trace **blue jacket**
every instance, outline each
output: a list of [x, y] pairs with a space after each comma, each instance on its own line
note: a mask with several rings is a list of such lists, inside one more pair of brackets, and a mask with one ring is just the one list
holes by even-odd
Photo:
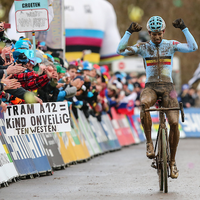
[[177, 51], [185, 53], [196, 51], [198, 48], [197, 44], [195, 40], [189, 31], [188, 28], [186, 28], [182, 30], [186, 38], [187, 42], [188, 43], [181, 43], [177, 41], [173, 40], [169, 40], [163, 39], [159, 45], [157, 46], [151, 41], [143, 43], [139, 43], [132, 46], [127, 47], [128, 41], [130, 37], [131, 33], [127, 31], [121, 40], [118, 46], [117, 53], [124, 56], [136, 55], [138, 54], [142, 56], [144, 60], [144, 65], [146, 72], [146, 83], [151, 82], [173, 82], [172, 79], [173, 54]]

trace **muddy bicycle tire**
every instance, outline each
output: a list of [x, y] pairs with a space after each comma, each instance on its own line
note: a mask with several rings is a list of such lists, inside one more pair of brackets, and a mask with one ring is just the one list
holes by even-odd
[[163, 170], [161, 162], [162, 152], [162, 147], [161, 143], [162, 143], [161, 133], [159, 129], [160, 134], [159, 132], [158, 146], [158, 150], [157, 161], [157, 172], [159, 179], [159, 187], [160, 191], [163, 191]]
[[159, 177], [159, 187], [160, 191], [163, 191], [163, 171], [162, 167], [160, 167], [157, 172]]
[[164, 193], [167, 193], [168, 191], [168, 176], [167, 161], [167, 151], [166, 140], [165, 129], [162, 129], [162, 158], [163, 162], [162, 163], [163, 175], [163, 179]]

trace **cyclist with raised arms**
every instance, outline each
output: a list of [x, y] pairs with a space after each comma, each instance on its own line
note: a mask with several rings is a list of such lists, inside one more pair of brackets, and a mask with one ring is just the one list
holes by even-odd
[[[173, 56], [176, 51], [186, 53], [196, 51], [198, 48], [197, 44], [195, 40], [184, 23], [182, 19], [177, 19], [172, 23], [175, 28], [180, 28], [186, 37], [187, 43], [181, 43], [177, 41], [173, 40], [167, 40], [162, 38], [164, 34], [166, 25], [163, 19], [159, 16], [153, 16], [148, 20], [147, 25], [147, 29], [149, 33], [151, 39], [149, 42], [139, 43], [132, 46], [127, 46], [129, 38], [133, 32], [138, 32], [143, 28], [137, 23], [132, 23], [125, 33], [118, 46], [117, 53], [124, 56], [135, 55], [139, 54], [143, 57], [146, 73], [146, 79], [145, 88], [140, 96], [141, 104], [145, 104], [145, 109], [147, 109], [154, 105], [159, 97], [162, 96], [162, 106], [167, 108], [178, 107], [179, 105], [176, 97], [176, 93], [173, 85], [172, 76]], [[171, 178], [177, 178], [179, 174], [178, 171], [175, 160], [175, 157], [180, 135], [178, 127], [179, 119], [179, 111], [175, 110], [167, 111], [166, 114], [170, 128], [169, 138], [171, 159], [170, 157], [170, 170]], [[147, 157], [151, 159], [155, 157], [155, 154], [153, 144], [151, 137], [151, 130], [152, 122], [151, 117], [149, 112], [141, 112], [140, 116], [142, 124], [146, 137], [146, 145], [147, 151], [146, 153]]]

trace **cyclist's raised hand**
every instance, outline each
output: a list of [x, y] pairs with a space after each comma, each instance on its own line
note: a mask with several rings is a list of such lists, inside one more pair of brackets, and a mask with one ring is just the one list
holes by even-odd
[[174, 21], [172, 23], [175, 28], [180, 28], [182, 30], [186, 28], [186, 25], [185, 25], [183, 20], [180, 18], [178, 19], [177, 19]]
[[142, 28], [142, 26], [137, 23], [133, 22], [132, 22], [128, 29], [126, 30], [132, 34], [134, 32], [139, 32]]

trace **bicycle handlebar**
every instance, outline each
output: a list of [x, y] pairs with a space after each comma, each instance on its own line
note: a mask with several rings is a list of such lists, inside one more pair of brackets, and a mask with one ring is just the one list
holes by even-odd
[[157, 108], [153, 109], [155, 108], [151, 109], [144, 109], [143, 105], [144, 106], [143, 104], [142, 106], [142, 110], [143, 108], [144, 112], [153, 111], [163, 111], [176, 110], [180, 110], [181, 112], [182, 123], [183, 121], [184, 123], [184, 115], [183, 104], [181, 101], [179, 104], [180, 107], [168, 108]]
[[145, 112], [150, 111], [163, 111], [176, 110], [180, 110], [180, 107], [176, 107], [172, 108], [161, 108], [149, 109], [145, 109]]

